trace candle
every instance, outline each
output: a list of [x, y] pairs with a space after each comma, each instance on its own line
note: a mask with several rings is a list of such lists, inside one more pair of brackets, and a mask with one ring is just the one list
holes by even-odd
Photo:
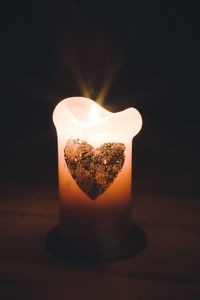
[[131, 222], [130, 217], [132, 173], [132, 138], [140, 131], [142, 124], [142, 120], [138, 111], [131, 107], [121, 112], [113, 113], [106, 110], [97, 103], [88, 98], [78, 97], [73, 97], [62, 100], [56, 107], [53, 113], [53, 120], [57, 131], [58, 153], [59, 190], [60, 208], [60, 234], [67, 247], [73, 251], [89, 257], [105, 257], [116, 256], [127, 240], [127, 234], [129, 230]]

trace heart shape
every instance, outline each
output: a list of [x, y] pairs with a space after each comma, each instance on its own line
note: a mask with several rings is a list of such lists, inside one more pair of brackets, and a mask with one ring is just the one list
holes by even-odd
[[90, 198], [95, 199], [107, 189], [113, 182], [122, 168], [125, 160], [125, 145], [122, 143], [105, 143], [99, 147], [95, 148], [83, 140], [77, 139], [69, 139], [66, 144], [64, 151], [64, 155], [67, 166], [73, 178], [83, 192], [87, 194]]

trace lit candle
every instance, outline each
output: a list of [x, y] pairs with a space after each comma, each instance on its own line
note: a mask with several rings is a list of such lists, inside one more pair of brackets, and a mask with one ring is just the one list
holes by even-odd
[[120, 251], [126, 241], [131, 221], [130, 217], [132, 181], [132, 138], [140, 131], [142, 124], [141, 116], [137, 110], [131, 107], [121, 112], [113, 113], [106, 110], [97, 103], [87, 98], [77, 97], [73, 97], [62, 100], [56, 107], [53, 114], [53, 120], [57, 131], [58, 151], [59, 187], [60, 209], [60, 233], [68, 248], [74, 251], [81, 251], [86, 256], [103, 257], [118, 256], [117, 251]]

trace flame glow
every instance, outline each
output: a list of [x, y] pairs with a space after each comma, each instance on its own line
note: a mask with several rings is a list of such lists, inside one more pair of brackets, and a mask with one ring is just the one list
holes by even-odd
[[89, 121], [94, 124], [95, 123], [97, 123], [100, 118], [100, 115], [99, 115], [97, 107], [93, 106], [92, 106], [90, 110], [89, 117]]

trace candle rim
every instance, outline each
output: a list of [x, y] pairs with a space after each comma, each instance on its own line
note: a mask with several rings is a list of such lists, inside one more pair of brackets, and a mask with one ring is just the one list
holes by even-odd
[[100, 123], [104, 121], [109, 122], [110, 118], [120, 116], [118, 115], [122, 114], [127, 111], [133, 112], [137, 115], [137, 119], [136, 126], [137, 128], [135, 132], [133, 137], [138, 134], [138, 133], [141, 129], [142, 125], [142, 119], [141, 115], [139, 111], [133, 107], [130, 107], [125, 109], [121, 111], [115, 112], [111, 112], [106, 109], [97, 102], [89, 98], [85, 97], [77, 96], [73, 96], [75, 97], [71, 97], [65, 98], [58, 103], [54, 109], [53, 114], [53, 120], [56, 127], [57, 127], [58, 116], [57, 118], [56, 116], [57, 120], [55, 120], [56, 109], [62, 104], [60, 103], [65, 103], [69, 100], [73, 101], [76, 100], [83, 101], [87, 100], [88, 101], [100, 109], [105, 115], [106, 112], [106, 115], [105, 116], [100, 118], [99, 121], [99, 122], [81, 121], [80, 119], [76, 118], [69, 108], [68, 107], [68, 112], [76, 124], [78, 124], [84, 127], [84, 128], [88, 128], [98, 126], [99, 124]]
[[[55, 125], [56, 123], [55, 116], [56, 112], [56, 109], [62, 104], [60, 103], [64, 103], [68, 104], [66, 102], [74, 100], [78, 102], [79, 101], [83, 102], [82, 103], [87, 100], [88, 102], [92, 103], [93, 106], [98, 107], [98, 109], [105, 115], [99, 119], [99, 121], [104, 119], [108, 117], [110, 116], [108, 115], [113, 115], [114, 113], [109, 111], [102, 106], [97, 102], [89, 98], [85, 97], [77, 96], [73, 96], [75, 97], [71, 97], [65, 98], [58, 103], [54, 109], [53, 114], [53, 119]], [[68, 112], [72, 118], [75, 122], [87, 127], [90, 126], [94, 126], [94, 123], [90, 121], [83, 121], [77, 118], [72, 112], [68, 105], [67, 104]]]

